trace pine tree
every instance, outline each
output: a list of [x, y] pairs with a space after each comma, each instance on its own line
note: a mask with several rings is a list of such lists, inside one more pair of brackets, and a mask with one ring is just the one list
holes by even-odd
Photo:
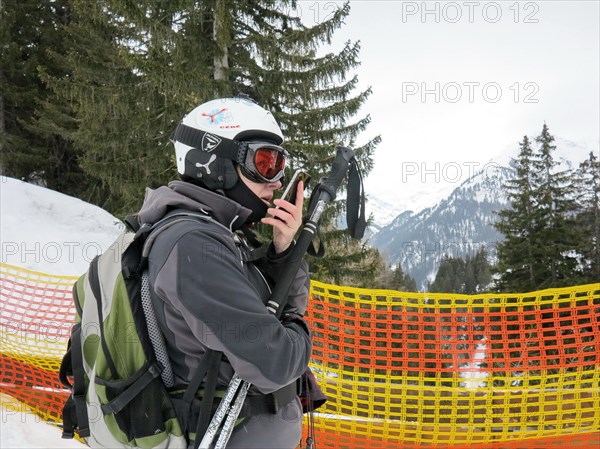
[[4, 175], [42, 184], [50, 188], [69, 194], [74, 194], [82, 189], [90, 180], [77, 165], [80, 154], [52, 123], [40, 116], [40, 111], [46, 108], [52, 111], [54, 121], [62, 121], [63, 127], [68, 127], [71, 120], [68, 114], [69, 106], [68, 101], [56, 102], [45, 82], [45, 75], [50, 74], [56, 77], [68, 77], [72, 73], [53, 56], [65, 51], [68, 41], [63, 29], [72, 20], [71, 7], [67, 0], [46, 1], [11, 0], [0, 2], [0, 11], [2, 23], [0, 30], [0, 83], [2, 87], [0, 94], [0, 166]]
[[397, 265], [393, 271], [392, 284], [391, 288], [395, 290], [402, 291], [416, 292], [417, 290], [416, 281], [409, 275], [403, 271], [401, 265]]
[[465, 261], [460, 258], [451, 257], [445, 254], [441, 261], [435, 278], [433, 282], [429, 284], [428, 291], [435, 293], [462, 293], [464, 289]]
[[480, 293], [487, 290], [491, 282], [490, 266], [487, 257], [486, 249], [483, 247], [472, 256], [469, 254], [463, 259], [459, 257], [451, 257], [447, 255], [443, 257], [433, 282], [429, 284], [428, 291], [439, 293], [450, 293], [471, 294]]
[[537, 232], [537, 262], [538, 266], [536, 288], [560, 287], [579, 282], [576, 275], [576, 257], [573, 253], [576, 248], [576, 238], [574, 216], [576, 209], [573, 186], [574, 182], [571, 170], [557, 170], [558, 163], [554, 159], [553, 154], [556, 149], [554, 138], [550, 133], [548, 127], [544, 124], [541, 134], [535, 139], [540, 145], [538, 158], [534, 159], [533, 168], [538, 175], [539, 184], [535, 192]]
[[384, 269], [384, 263], [382, 257], [378, 251], [370, 247], [365, 243], [351, 238], [345, 230], [331, 228], [324, 231], [336, 236], [325, 247], [325, 257], [328, 263], [326, 265], [314, 263], [315, 257], [310, 258], [309, 266], [312, 277], [322, 282], [366, 288], [382, 288], [382, 285], [378, 282]]
[[488, 258], [487, 249], [483, 246], [475, 255], [472, 261], [475, 283], [474, 289], [466, 292], [467, 293], [478, 293], [488, 291], [492, 283], [492, 275], [491, 266]]
[[[168, 135], [183, 114], [198, 104], [211, 98], [244, 92], [274, 113], [287, 137], [287, 146], [293, 157], [290, 169], [302, 167], [311, 172], [315, 181], [329, 171], [338, 142], [354, 147], [357, 137], [371, 121], [369, 115], [354, 122], [350, 121], [370, 94], [370, 89], [351, 97], [357, 82], [356, 76], [346, 82], [346, 73], [358, 64], [359, 43], [348, 43], [339, 54], [316, 55], [321, 45], [330, 43], [333, 34], [349, 13], [349, 3], [311, 28], [302, 23], [300, 6], [294, 1], [276, 2], [265, 0], [251, 2], [215, 0], [198, 3], [192, 0], [157, 2], [153, 0], [100, 0], [92, 2], [73, 0], [78, 20], [69, 30], [72, 43], [69, 60], [74, 75], [68, 79], [56, 78], [52, 85], [58, 96], [74, 101], [79, 129], [69, 135], [83, 151], [82, 165], [85, 170], [98, 176], [110, 198], [97, 201], [113, 213], [128, 213], [135, 202], [143, 197], [143, 188], [147, 183], [162, 184], [173, 165], [168, 155]], [[372, 153], [380, 138], [376, 137], [356, 149], [358, 159], [366, 175], [372, 166]], [[329, 219], [341, 212], [339, 204]]]
[[[76, 19], [67, 30], [72, 44], [63, 61], [73, 75], [67, 78], [48, 76], [48, 81], [58, 100], [72, 103], [77, 129], [65, 129], [64, 134], [81, 152], [80, 164], [84, 172], [100, 180], [85, 197], [120, 217], [137, 209], [142, 200], [145, 187], [163, 184], [175, 175], [172, 148], [168, 141], [170, 133], [182, 116], [198, 104], [215, 97], [245, 93], [273, 112], [286, 136], [286, 146], [291, 154], [290, 172], [297, 168], [308, 170], [315, 182], [329, 172], [338, 143], [354, 147], [358, 137], [371, 120], [368, 116], [351, 121], [370, 94], [370, 88], [353, 96], [357, 81], [356, 76], [347, 79], [347, 73], [358, 64], [359, 43], [349, 43], [339, 53], [317, 54], [322, 46], [330, 43], [334, 31], [342, 25], [349, 12], [348, 3], [312, 27], [301, 21], [301, 6], [296, 2], [213, 0], [202, 2], [179, 0], [160, 2], [153, 0], [72, 0]], [[322, 240], [334, 249], [344, 243], [347, 257], [366, 261], [369, 257], [361, 241], [344, 241], [333, 224], [343, 209], [343, 203], [339, 200], [323, 217]], [[372, 154], [380, 138], [375, 137], [354, 149], [365, 176], [372, 167]], [[316, 271], [336, 279], [340, 264], [330, 251], [326, 258], [310, 261]], [[370, 262], [365, 262], [365, 273], [372, 269]]]
[[[352, 147], [356, 152], [358, 160], [365, 176], [372, 167], [372, 154], [380, 139], [379, 135], [356, 148], [356, 139], [370, 123], [370, 116], [351, 121], [371, 93], [370, 88], [352, 97], [358, 77], [347, 78], [348, 71], [357, 66], [360, 47], [358, 43], [347, 42], [339, 53], [328, 53], [322, 56], [316, 55], [321, 46], [330, 43], [334, 32], [342, 25], [350, 10], [348, 2], [311, 27], [302, 21], [302, 7], [306, 13], [306, 5], [295, 2], [242, 2], [242, 6], [233, 14], [233, 7], [226, 11], [221, 2], [217, 2], [215, 22], [219, 24], [216, 35], [219, 80], [229, 79], [229, 84], [219, 83], [219, 90], [222, 95], [238, 91], [246, 93], [273, 112], [286, 136], [286, 147], [292, 155], [290, 172], [300, 167], [311, 174], [314, 183], [329, 172], [335, 153], [335, 147], [340, 144]], [[331, 226], [344, 211], [344, 202], [338, 201], [323, 215], [320, 238], [329, 251], [323, 259], [310, 258], [310, 266], [321, 278], [340, 279], [340, 266], [356, 267], [357, 261], [365, 260], [364, 269], [344, 272], [356, 276], [359, 272], [367, 273], [373, 270], [362, 242], [345, 239], [335, 226]]]
[[536, 235], [537, 223], [534, 218], [535, 207], [535, 194], [537, 180], [533, 167], [533, 151], [528, 137], [524, 136], [519, 146], [520, 150], [518, 157], [514, 161], [515, 177], [507, 181], [504, 187], [510, 202], [510, 208], [499, 211], [499, 219], [494, 225], [504, 236], [504, 240], [498, 243], [497, 250], [498, 263], [495, 270], [499, 277], [495, 286], [502, 291], [530, 291], [536, 288], [537, 283], [536, 272], [536, 260], [537, 256]]
[[582, 272], [582, 281], [591, 283], [600, 281], [600, 162], [597, 156], [591, 151], [588, 158], [579, 165], [577, 184], [577, 196], [579, 203], [579, 208], [576, 220], [578, 235], [578, 252], [581, 256], [580, 264]]
[[[192, 18], [182, 14], [182, 4], [194, 10], [192, 1], [157, 2], [153, 1], [100, 0], [93, 2], [73, 0], [75, 21], [66, 29], [72, 44], [63, 62], [74, 72], [70, 78], [49, 77], [48, 82], [59, 100], [69, 99], [74, 106], [74, 116], [79, 126], [74, 130], [62, 130], [81, 152], [80, 165], [85, 172], [99, 180], [89, 191], [82, 193], [83, 197], [120, 216], [133, 212], [141, 205], [145, 187], [154, 187], [169, 181], [175, 172], [172, 148], [169, 142], [170, 132], [183, 114], [207, 98], [210, 87], [208, 58], [202, 48], [207, 30], [202, 24], [203, 11], [198, 11]], [[185, 29], [193, 30], [185, 36]]]
[[535, 154], [531, 149], [527, 137], [524, 138], [519, 156], [516, 162], [516, 176], [505, 185], [512, 207], [499, 212], [500, 219], [495, 226], [506, 237], [498, 246], [498, 263], [496, 270], [499, 275], [497, 288], [502, 291], [512, 290], [527, 291], [544, 288], [557, 287], [578, 283], [580, 279], [577, 267], [577, 236], [575, 219], [574, 182], [572, 171], [557, 169], [558, 164], [552, 156], [555, 150], [554, 139], [545, 123], [542, 130], [536, 141], [540, 146]]
[[[416, 292], [417, 290], [416, 281], [402, 269], [401, 264], [392, 269], [390, 265], [382, 259], [382, 265], [379, 270], [377, 278], [375, 278], [373, 287], [377, 288], [401, 291], [407, 291]], [[379, 251], [375, 250], [378, 255]]]

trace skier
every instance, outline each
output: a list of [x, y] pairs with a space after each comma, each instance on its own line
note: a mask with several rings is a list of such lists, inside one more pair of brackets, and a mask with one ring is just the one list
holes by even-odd
[[[206, 350], [216, 351], [223, 356], [209, 370], [216, 370], [216, 398], [207, 410], [216, 408], [221, 391], [225, 390], [234, 372], [252, 385], [239, 421], [226, 448], [295, 448], [301, 440], [302, 409], [298, 394], [299, 379], [307, 368], [311, 352], [310, 332], [303, 318], [307, 305], [309, 289], [308, 267], [305, 261], [297, 273], [281, 322], [267, 311], [265, 303], [294, 245], [294, 237], [302, 224], [303, 184], [299, 183], [295, 204], [273, 198], [282, 185], [287, 152], [282, 147], [283, 135], [272, 114], [246, 97], [212, 100], [197, 107], [183, 118], [172, 136], [180, 179], [154, 190], [149, 189], [137, 217], [140, 224], [152, 225], [170, 214], [186, 211], [205, 215], [207, 219], [177, 223], [158, 235], [150, 250], [148, 271], [151, 297], [172, 365], [175, 385], [185, 385], [190, 382]], [[191, 416], [181, 418], [193, 432], [206, 410], [199, 405], [208, 388], [206, 380], [200, 387], [197, 404]], [[258, 222], [272, 227], [272, 240], [267, 246], [258, 246], [251, 229]]]

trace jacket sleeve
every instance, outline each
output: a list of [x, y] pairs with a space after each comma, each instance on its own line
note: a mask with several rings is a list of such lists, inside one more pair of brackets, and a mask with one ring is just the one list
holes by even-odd
[[[308, 264], [304, 258], [300, 267], [292, 284], [290, 289], [287, 303], [290, 307], [295, 308], [297, 312], [303, 316], [305, 315], [308, 303], [310, 288], [310, 281]], [[270, 278], [276, 282], [291, 256], [294, 245], [292, 245], [284, 252], [280, 254], [275, 253], [272, 243], [267, 250], [266, 259], [266, 264], [265, 269]]]
[[308, 364], [311, 352], [311, 339], [306, 325], [299, 320], [290, 320], [282, 323], [273, 315], [268, 312], [256, 289], [248, 279], [239, 252], [230, 236], [204, 230], [188, 232], [177, 241], [156, 277], [154, 287], [157, 294], [165, 298], [181, 312], [194, 337], [201, 343], [211, 349], [221, 351], [225, 354], [237, 374], [243, 379], [250, 382], [263, 393], [269, 393], [291, 383], [303, 374]]

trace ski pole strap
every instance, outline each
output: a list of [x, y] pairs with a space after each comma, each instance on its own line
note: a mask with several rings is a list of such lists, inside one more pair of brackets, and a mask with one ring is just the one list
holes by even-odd
[[355, 157], [350, 160], [350, 166], [348, 174], [347, 200], [346, 209], [346, 220], [351, 237], [359, 239], [363, 237], [366, 228], [365, 209], [365, 194], [363, 184], [362, 174]]
[[[310, 217], [315, 208], [320, 201], [328, 197], [327, 202], [332, 201], [336, 198], [336, 192], [347, 170], [348, 175], [346, 205], [346, 220], [349, 232], [351, 237], [359, 239], [363, 237], [366, 229], [366, 219], [365, 196], [362, 173], [353, 152], [347, 148], [339, 147], [333, 170], [329, 177], [322, 179], [320, 183], [313, 189], [308, 207], [307, 217]], [[309, 255], [317, 257], [322, 257], [325, 253], [322, 245], [317, 252], [311, 242], [307, 251]], [[315, 222], [315, 234], [318, 234], [318, 224]]]

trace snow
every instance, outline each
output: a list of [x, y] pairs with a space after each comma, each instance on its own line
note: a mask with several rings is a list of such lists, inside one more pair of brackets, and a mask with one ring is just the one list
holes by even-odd
[[394, 204], [389, 203], [379, 198], [369, 196], [367, 200], [366, 209], [368, 213], [373, 215], [374, 225], [378, 228], [386, 226], [399, 214], [401, 210], [399, 206]]
[[[92, 258], [110, 245], [123, 228], [119, 220], [102, 209], [75, 198], [41, 187], [3, 176], [0, 180], [0, 238], [2, 249], [2, 262], [33, 270], [55, 275], [69, 275], [76, 276], [84, 272]], [[88, 447], [77, 441], [62, 439], [60, 429], [44, 422], [39, 416], [29, 413], [25, 405], [0, 395], [2, 406], [0, 410], [0, 449], [30, 448], [77, 448]]]
[[2, 402], [0, 428], [0, 448], [5, 449], [21, 448], [54, 449], [83, 448], [87, 446], [76, 440], [61, 439], [61, 430], [54, 426], [47, 424], [38, 416], [28, 412], [24, 405], [10, 400], [5, 400], [3, 397]]
[[120, 221], [102, 209], [75, 198], [41, 187], [3, 176], [0, 180], [0, 236], [2, 248], [2, 262], [33, 270], [56, 275], [78, 275], [85, 272], [91, 260], [111, 244], [124, 227]]
[[480, 343], [475, 345], [475, 350], [471, 355], [471, 360], [466, 364], [459, 367], [460, 377], [466, 379], [463, 385], [468, 389], [484, 388], [487, 386], [487, 382], [483, 381], [479, 381], [476, 379], [484, 379], [489, 375], [482, 367], [487, 355], [487, 345], [483, 343], [488, 339], [484, 336], [480, 341]]

